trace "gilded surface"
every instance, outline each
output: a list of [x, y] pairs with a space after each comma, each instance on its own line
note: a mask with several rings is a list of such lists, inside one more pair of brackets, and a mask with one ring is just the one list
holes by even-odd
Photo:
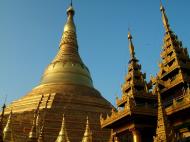
[[74, 16], [74, 10], [72, 6], [70, 6], [67, 11], [68, 18], [64, 28], [64, 30], [60, 43], [60, 45], [58, 53], [52, 62], [46, 69], [42, 77], [40, 84], [41, 85], [52, 83], [70, 83], [80, 85], [84, 85], [89, 87], [93, 87], [93, 85], [89, 70], [88, 69], [82, 61], [78, 52], [78, 48], [76, 30], [73, 18]]
[[90, 127], [89, 120], [87, 116], [86, 126], [83, 138], [82, 137], [82, 142], [93, 142], [92, 137], [92, 133]]
[[70, 142], [68, 136], [65, 124], [65, 118], [63, 114], [63, 118], [61, 128], [58, 136], [55, 142]]
[[[68, 18], [66, 23], [64, 29], [63, 35], [60, 43], [60, 47], [57, 55], [45, 71], [42, 77], [40, 84], [36, 87], [30, 92], [21, 98], [17, 100], [12, 102], [6, 109], [5, 114], [10, 113], [12, 107], [14, 112], [13, 129], [15, 136], [15, 142], [27, 142], [30, 131], [33, 126], [37, 127], [36, 132], [37, 138], [41, 135], [40, 128], [43, 128], [43, 137], [45, 142], [55, 142], [59, 134], [61, 124], [62, 120], [62, 115], [64, 112], [66, 121], [65, 125], [70, 142], [78, 142], [82, 140], [85, 129], [86, 121], [86, 117], [88, 116], [91, 123], [91, 130], [93, 133], [93, 142], [107, 142], [110, 137], [110, 130], [102, 130], [100, 124], [99, 118], [101, 114], [105, 115], [111, 111], [112, 105], [108, 101], [104, 99], [101, 95], [93, 86], [91, 77], [88, 69], [82, 61], [78, 52], [78, 47], [76, 35], [76, 30], [73, 19], [74, 14], [74, 10], [72, 6], [70, 6], [67, 11]], [[34, 126], [33, 119], [33, 113], [37, 107], [38, 109], [37, 118], [35, 115], [35, 124]], [[46, 114], [44, 118], [44, 113]]]

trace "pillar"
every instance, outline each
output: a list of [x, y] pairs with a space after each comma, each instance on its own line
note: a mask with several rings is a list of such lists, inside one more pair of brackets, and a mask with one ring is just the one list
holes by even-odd
[[141, 142], [141, 136], [139, 130], [135, 129], [133, 129], [131, 130], [133, 137], [133, 142]]

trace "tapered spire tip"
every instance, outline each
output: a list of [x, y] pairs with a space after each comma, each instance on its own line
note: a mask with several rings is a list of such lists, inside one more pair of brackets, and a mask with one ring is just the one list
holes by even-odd
[[166, 32], [170, 31], [170, 27], [169, 23], [165, 10], [164, 6], [162, 5], [162, 1], [160, 0], [160, 9], [162, 16], [162, 20], [164, 27], [166, 31]]
[[128, 32], [128, 36], [129, 44], [129, 48], [131, 59], [135, 59], [135, 55], [134, 46], [132, 40], [132, 36], [129, 30]]
[[72, 17], [75, 13], [75, 9], [74, 11], [72, 0], [71, 1], [70, 5], [67, 10], [67, 15], [69, 16], [71, 13]]

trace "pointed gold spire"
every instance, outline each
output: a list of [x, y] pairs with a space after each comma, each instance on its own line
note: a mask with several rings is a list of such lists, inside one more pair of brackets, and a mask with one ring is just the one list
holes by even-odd
[[132, 40], [132, 36], [129, 30], [128, 34], [129, 46], [130, 55], [131, 59], [135, 59], [134, 45], [133, 44]]
[[160, 8], [162, 15], [162, 19], [164, 27], [167, 33], [168, 32], [170, 31], [170, 27], [167, 16], [165, 10], [165, 9], [162, 4], [161, 0], [160, 1]]
[[39, 102], [35, 111], [34, 110], [34, 115], [32, 127], [30, 133], [29, 131], [29, 136], [27, 142], [37, 142], [38, 139], [37, 134], [37, 119], [39, 116], [38, 117], [39, 113], [40, 106], [41, 104], [44, 96], [43, 94]]
[[71, 3], [67, 10], [67, 21], [64, 27], [64, 30], [62, 38], [60, 44], [60, 48], [65, 44], [72, 45], [73, 48], [78, 48], [77, 40], [76, 31], [76, 25], [75, 27], [73, 16], [74, 18], [75, 11], [72, 5], [72, 1]]
[[29, 133], [29, 137], [27, 142], [37, 142], [37, 138], [38, 140], [37, 135], [37, 130], [36, 132], [37, 128], [36, 126], [37, 114], [37, 110], [35, 110], [34, 115], [32, 127], [30, 132]]
[[93, 88], [93, 85], [89, 70], [88, 69], [85, 65], [81, 59], [78, 51], [78, 47], [76, 29], [75, 24], [73, 19], [74, 17], [75, 11], [72, 5], [71, 4], [67, 10], [67, 21], [64, 27], [64, 29], [62, 37], [60, 43], [59, 50], [57, 54], [54, 59], [45, 71], [43, 76], [42, 77], [40, 85], [53, 84], [57, 83], [64, 84], [74, 84], [91, 87]]
[[11, 111], [8, 118], [7, 123], [4, 129], [3, 134], [3, 142], [14, 142], [13, 132], [12, 125], [12, 109]]
[[83, 142], [92, 142], [92, 133], [90, 129], [89, 122], [89, 120], [87, 116], [86, 127], [82, 141]]
[[63, 116], [62, 125], [58, 136], [55, 142], [70, 142], [68, 137], [65, 125], [65, 118], [63, 113]]
[[48, 98], [45, 105], [43, 118], [42, 123], [42, 124], [39, 135], [38, 140], [38, 142], [45, 142], [44, 139], [44, 131], [45, 119], [48, 105], [48, 103], [51, 97], [51, 94], [49, 94]]
[[44, 125], [42, 125], [42, 127], [40, 131], [39, 137], [38, 138], [38, 142], [45, 142], [44, 139]]
[[4, 114], [6, 106], [4, 102], [3, 108], [2, 106], [2, 110], [0, 122], [0, 142], [3, 141], [3, 126]]
[[165, 109], [162, 103], [162, 101], [160, 91], [158, 85], [158, 81], [157, 79], [155, 89], [158, 96], [158, 108], [157, 123], [156, 136], [154, 138], [154, 142], [176, 142], [175, 135], [173, 130], [171, 126], [170, 125], [169, 120], [168, 122], [167, 117]]

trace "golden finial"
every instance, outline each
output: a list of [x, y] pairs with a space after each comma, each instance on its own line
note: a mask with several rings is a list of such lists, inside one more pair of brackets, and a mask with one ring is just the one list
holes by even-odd
[[64, 32], [62, 36], [61, 42], [60, 43], [60, 47], [64, 44], [70, 44], [76, 46], [74, 47], [78, 47], [76, 36], [76, 29], [73, 18], [75, 13], [75, 11], [72, 5], [72, 0], [71, 3], [67, 10], [67, 21], [64, 27]]
[[162, 4], [162, 1], [160, 0], [160, 8], [162, 15], [162, 19], [164, 27], [166, 31], [166, 32], [170, 31], [170, 28], [167, 16], [165, 10], [165, 9]]
[[92, 134], [90, 129], [88, 116], [87, 115], [86, 126], [86, 127], [82, 141], [83, 142], [92, 142]]
[[132, 40], [132, 36], [129, 30], [128, 32], [128, 36], [129, 44], [129, 48], [131, 59], [134, 59], [135, 57], [134, 46]]
[[12, 123], [12, 109], [11, 111], [8, 118], [7, 123], [4, 129], [3, 134], [3, 142], [14, 142], [13, 134]]
[[63, 113], [63, 118], [61, 128], [58, 136], [55, 142], [70, 142], [68, 137], [65, 125], [65, 118]]
[[71, 3], [68, 9], [67, 10], [67, 15], [69, 16], [71, 16], [69, 15], [74, 16], [75, 12], [72, 4], [72, 0]]

